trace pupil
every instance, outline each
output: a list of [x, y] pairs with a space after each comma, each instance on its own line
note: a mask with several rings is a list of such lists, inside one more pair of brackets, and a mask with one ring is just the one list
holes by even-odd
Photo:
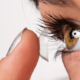
[[[69, 34], [71, 39], [75, 38], [74, 37], [72, 34], [72, 32], [76, 29], [72, 29], [70, 32], [70, 34]], [[76, 35], [76, 33], [73, 34]]]
[[73, 34], [76, 35], [76, 33]]

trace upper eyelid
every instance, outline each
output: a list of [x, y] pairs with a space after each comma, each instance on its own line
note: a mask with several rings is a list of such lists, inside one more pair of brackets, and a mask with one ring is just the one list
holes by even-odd
[[76, 26], [80, 26], [80, 22], [75, 20], [71, 20], [73, 19], [67, 21], [74, 23]]
[[[56, 28], [56, 27], [60, 29], [61, 30], [62, 30], [62, 32], [60, 31], [61, 34], [64, 33], [63, 30], [62, 29], [64, 29], [65, 31], [64, 27], [65, 29], [66, 25], [68, 26], [75, 27], [79, 27], [80, 29], [80, 23], [77, 21], [72, 19], [66, 18], [68, 19], [64, 18], [63, 17], [63, 16], [59, 14], [55, 15], [54, 13], [46, 12], [46, 14], [45, 15], [41, 15], [43, 16], [45, 20], [42, 20], [46, 25], [48, 28], [48, 29], [52, 29], [52, 31], [57, 29]], [[61, 39], [62, 41], [62, 39], [58, 34], [58, 39]], [[54, 32], [51, 33], [54, 34]], [[64, 34], [62, 36], [64, 37]], [[63, 28], [61, 28], [61, 27], [62, 27]], [[58, 31], [58, 33], [59, 33], [59, 32]], [[55, 36], [56, 36], [56, 35], [55, 34]]]
[[69, 26], [80, 29], [80, 22], [72, 19], [68, 19], [70, 20], [66, 20], [72, 24], [70, 25], [69, 23]]

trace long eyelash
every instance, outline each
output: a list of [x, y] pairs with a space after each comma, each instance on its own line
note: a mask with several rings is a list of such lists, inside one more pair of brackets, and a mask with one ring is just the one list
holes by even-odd
[[[49, 37], [56, 39], [54, 40], [63, 40], [64, 38], [64, 36], [63, 29], [65, 25], [68, 25], [72, 27], [77, 27], [77, 25], [76, 24], [65, 19], [59, 14], [59, 17], [54, 14], [52, 14], [48, 12], [47, 14], [47, 11], [45, 16], [43, 16], [45, 20], [41, 20], [40, 18], [40, 21], [44, 22], [46, 26], [49, 26], [47, 27], [40, 25], [39, 26], [43, 28], [47, 28], [52, 32], [48, 34], [53, 34], [53, 35]], [[62, 53], [63, 54], [71, 53], [73, 51], [70, 51], [58, 50], [55, 55], [55, 57]]]
[[64, 25], [68, 25], [72, 27], [76, 27], [76, 25], [72, 22], [68, 21], [65, 19], [60, 15], [59, 16], [59, 17], [54, 14], [50, 14], [49, 11], [47, 14], [47, 11], [45, 16], [42, 16], [46, 19], [44, 20], [40, 20], [44, 22], [46, 26], [47, 26], [49, 27], [45, 27], [41, 25], [38, 25], [44, 28], [47, 28], [52, 32], [50, 33], [55, 35], [51, 36], [51, 37], [55, 38], [56, 36], [56, 38], [61, 40], [64, 39], [64, 34], [62, 28], [63, 30]]

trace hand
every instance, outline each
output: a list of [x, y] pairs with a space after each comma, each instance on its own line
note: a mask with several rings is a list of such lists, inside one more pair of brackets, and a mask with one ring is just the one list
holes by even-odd
[[69, 75], [70, 80], [80, 80], [80, 51], [75, 51], [77, 52], [72, 52], [71, 54], [63, 55], [62, 58], [64, 65]]
[[0, 62], [0, 80], [30, 80], [31, 75], [37, 63], [39, 56], [39, 43], [38, 38], [32, 31], [28, 30], [25, 29], [23, 32], [21, 40], [17, 46], [15, 48], [7, 57], [3, 58]]

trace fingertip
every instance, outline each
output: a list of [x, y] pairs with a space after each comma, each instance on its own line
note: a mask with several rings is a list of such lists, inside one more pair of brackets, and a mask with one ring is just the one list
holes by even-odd
[[39, 53], [39, 40], [37, 36], [33, 31], [26, 29], [25, 29], [22, 34], [22, 37], [20, 43], [21, 45], [26, 46], [26, 50], [27, 48], [32, 49], [37, 52]]
[[26, 29], [24, 29], [22, 34], [21, 41], [24, 40], [28, 39], [29, 41], [29, 39], [37, 41], [39, 44], [39, 40], [37, 36], [33, 31]]
[[27, 29], [25, 29], [22, 34], [21, 41], [19, 43], [14, 49], [11, 53], [12, 54], [8, 56], [6, 60], [7, 60], [7, 65], [9, 62], [9, 66], [13, 71], [13, 72], [17, 71], [18, 74], [19, 72], [19, 76], [20, 80], [21, 80], [24, 78], [22, 77], [23, 75], [26, 80], [26, 73], [27, 75], [28, 80], [29, 79], [38, 61], [39, 57], [39, 40], [37, 36], [34, 32]]
[[[19, 59], [20, 63], [24, 65], [25, 63], [25, 66], [26, 70], [25, 68], [26, 72], [27, 72], [27, 68], [29, 70], [28, 74], [31, 75], [37, 63], [39, 56], [39, 40], [37, 36], [33, 31], [29, 30], [26, 30], [26, 28], [23, 32], [22, 36], [19, 47], [19, 53], [16, 54], [20, 55], [18, 57], [18, 61]], [[26, 74], [27, 74], [27, 73], [26, 73]]]
[[[24, 29], [22, 35], [21, 40], [14, 50], [13, 51], [12, 53], [16, 55], [19, 59], [17, 60], [22, 59], [25, 61], [26, 58], [30, 60], [31, 62], [31, 60], [35, 61], [36, 62], [38, 60], [39, 56], [39, 40], [37, 36], [33, 31], [26, 29]], [[34, 59], [35, 60], [33, 60], [33, 59]]]

